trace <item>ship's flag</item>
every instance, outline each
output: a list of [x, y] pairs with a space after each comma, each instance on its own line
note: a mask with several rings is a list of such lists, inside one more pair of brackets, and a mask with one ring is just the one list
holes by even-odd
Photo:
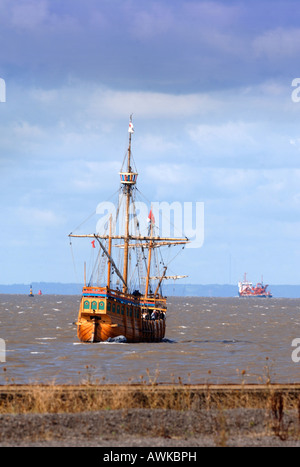
[[132, 122], [131, 123], [130, 121], [129, 126], [128, 132], [130, 133], [134, 133], [134, 128]]
[[148, 220], [149, 224], [151, 222], [153, 224], [155, 224], [155, 219], [153, 213], [151, 208], [148, 216]]
[[95, 248], [95, 241], [94, 239], [91, 243], [93, 248]]

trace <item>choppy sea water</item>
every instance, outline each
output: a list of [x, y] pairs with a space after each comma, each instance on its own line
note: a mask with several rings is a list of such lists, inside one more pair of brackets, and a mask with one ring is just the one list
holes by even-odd
[[11, 383], [20, 384], [37, 383], [78, 384], [86, 381], [104, 383], [120, 383], [150, 381], [161, 383], [181, 382], [194, 384], [201, 383], [261, 383], [270, 378], [271, 382], [284, 383], [300, 382], [300, 364], [292, 361], [292, 341], [300, 336], [300, 299], [274, 298], [270, 299], [252, 298], [227, 298], [171, 297], [168, 301], [167, 329], [165, 341], [160, 343], [109, 343], [83, 344], [78, 341], [74, 322], [77, 318], [80, 297], [52, 295], [30, 297], [19, 295], [0, 295], [0, 337], [5, 343], [5, 362], [0, 362], [0, 384]]

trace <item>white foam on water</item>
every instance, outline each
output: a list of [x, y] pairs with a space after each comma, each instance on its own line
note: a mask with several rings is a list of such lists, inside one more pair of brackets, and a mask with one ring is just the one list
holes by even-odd
[[55, 340], [58, 338], [56, 337], [44, 337], [40, 338], [34, 338], [37, 340]]

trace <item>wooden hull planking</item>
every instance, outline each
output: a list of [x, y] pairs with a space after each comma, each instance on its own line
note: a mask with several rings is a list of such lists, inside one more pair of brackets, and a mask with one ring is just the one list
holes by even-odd
[[[165, 319], [166, 305], [166, 299], [162, 298], [158, 300], [152, 299], [145, 300], [115, 291], [108, 290], [105, 288], [95, 288], [85, 287], [83, 290], [83, 295], [81, 300], [77, 325], [77, 334], [80, 341], [85, 342], [99, 342], [106, 341], [110, 338], [115, 338], [119, 336], [124, 336], [129, 343], [146, 342], [159, 342], [165, 337], [166, 323]], [[150, 319], [152, 311], [155, 309], [158, 315], [157, 319]]]

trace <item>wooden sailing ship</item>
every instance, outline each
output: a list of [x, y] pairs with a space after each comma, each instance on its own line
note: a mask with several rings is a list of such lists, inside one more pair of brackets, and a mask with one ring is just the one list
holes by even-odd
[[[127, 342], [159, 342], [164, 338], [166, 330], [166, 314], [167, 310], [166, 299], [162, 292], [162, 282], [166, 279], [175, 279], [187, 276], [166, 276], [167, 266], [160, 260], [160, 270], [156, 269], [156, 275], [151, 275], [153, 259], [157, 250], [164, 246], [179, 245], [184, 245], [189, 242], [187, 238], [159, 237], [154, 230], [154, 219], [150, 210], [147, 235], [142, 235], [139, 231], [139, 223], [135, 214], [135, 200], [136, 184], [138, 173], [132, 169], [132, 158], [131, 143], [133, 131], [132, 120], [130, 116], [129, 131], [129, 142], [128, 147], [120, 174], [120, 197], [125, 205], [124, 232], [117, 234], [112, 230], [116, 228], [117, 219], [113, 220], [110, 215], [106, 233], [80, 234], [71, 233], [68, 237], [80, 237], [92, 239], [93, 248], [98, 244], [99, 248], [98, 258], [105, 258], [105, 283], [94, 285], [91, 280], [87, 285], [85, 278], [79, 310], [78, 319], [76, 323], [78, 339], [83, 342], [99, 342], [123, 336]], [[114, 257], [113, 250], [123, 251], [123, 256], [118, 264]], [[130, 217], [134, 218], [135, 233], [130, 232]], [[136, 270], [139, 281], [133, 280], [133, 274], [131, 269]], [[117, 278], [117, 285], [113, 285], [112, 275]], [[136, 252], [136, 260], [132, 260], [132, 251]], [[118, 218], [120, 211], [120, 205], [116, 211]], [[144, 265], [145, 273], [141, 272]]]

